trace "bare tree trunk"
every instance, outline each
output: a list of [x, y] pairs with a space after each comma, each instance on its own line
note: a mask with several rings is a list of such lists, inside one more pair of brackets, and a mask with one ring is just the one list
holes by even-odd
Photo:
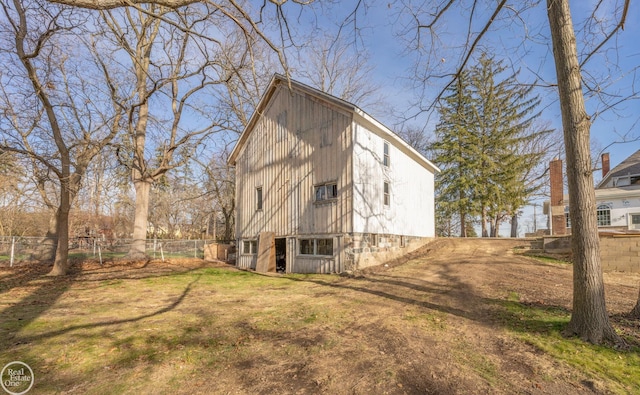
[[[71, 202], [71, 200], [68, 192], [63, 191], [61, 194], [61, 201], [56, 215], [57, 221], [57, 228], [58, 240], [55, 257], [53, 268], [48, 274], [50, 276], [57, 276], [66, 275], [70, 266], [68, 259], [69, 235], [69, 217]], [[63, 185], [61, 189], [65, 189]]]
[[481, 237], [487, 237], [489, 236], [487, 228], [487, 217], [486, 210], [484, 207], [484, 203], [483, 205], [481, 217]]
[[631, 310], [630, 314], [632, 317], [640, 319], [640, 289], [638, 293], [638, 298], [635, 307]]
[[40, 261], [45, 262], [50, 262], [54, 260], [57, 247], [58, 238], [57, 231], [57, 210], [55, 210], [51, 216], [49, 222], [49, 226], [45, 237], [40, 240], [34, 254], [34, 258]]
[[518, 216], [519, 215], [516, 214], [512, 215], [511, 224], [511, 228], [510, 237], [515, 238], [519, 237], [518, 236]]
[[148, 216], [149, 196], [152, 182], [138, 179], [134, 183], [136, 193], [135, 206], [135, 211], [133, 235], [133, 243], [126, 258], [133, 259], [146, 259], [146, 244], [148, 220]]
[[573, 283], [573, 309], [571, 318], [564, 335], [576, 335], [589, 342], [598, 344], [604, 341], [622, 342], [611, 325], [606, 309], [603, 279], [600, 258], [600, 248], [598, 236], [594, 187], [590, 154], [590, 119], [586, 112], [581, 84], [581, 74], [577, 56], [576, 40], [568, 0], [547, 0], [548, 14], [551, 31], [562, 117], [567, 164], [570, 214], [572, 221]]
[[460, 237], [467, 237], [466, 214], [465, 216], [465, 214], [462, 210], [460, 213], [460, 228], [461, 226], [460, 233]]

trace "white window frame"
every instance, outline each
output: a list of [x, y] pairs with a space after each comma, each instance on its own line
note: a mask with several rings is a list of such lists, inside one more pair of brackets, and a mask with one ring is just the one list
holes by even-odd
[[390, 207], [391, 189], [390, 183], [388, 180], [384, 180], [386, 181], [383, 181], [383, 205], [386, 207]]
[[385, 141], [384, 140], [383, 147], [383, 164], [385, 167], [389, 167], [390, 165], [390, 146], [389, 142]]
[[607, 204], [599, 204], [596, 209], [598, 227], [605, 226], [611, 226], [611, 206]]
[[258, 241], [256, 240], [243, 240], [243, 244], [242, 253], [245, 255], [256, 255], [257, 253], [257, 247]]

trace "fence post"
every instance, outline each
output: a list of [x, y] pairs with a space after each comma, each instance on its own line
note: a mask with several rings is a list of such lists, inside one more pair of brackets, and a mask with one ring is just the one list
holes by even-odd
[[197, 240], [194, 240], [194, 258], [197, 258]]
[[164, 261], [164, 256], [162, 243], [160, 243], [160, 249], [162, 260], [163, 263]]
[[12, 267], [14, 262], [14, 258], [15, 244], [15, 237], [16, 236], [12, 237], [11, 249], [10, 260], [10, 267]]

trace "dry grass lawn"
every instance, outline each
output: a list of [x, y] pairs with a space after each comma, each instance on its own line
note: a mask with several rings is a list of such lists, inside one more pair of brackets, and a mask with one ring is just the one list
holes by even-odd
[[606, 275], [608, 306], [616, 327], [629, 343], [628, 351], [592, 346], [575, 339], [564, 339], [558, 334], [568, 319], [571, 302], [571, 268], [567, 264], [544, 262], [512, 253], [518, 242], [507, 240], [439, 240], [404, 261], [347, 276], [327, 275], [260, 275], [224, 265], [195, 260], [108, 263], [104, 267], [92, 262], [77, 264], [68, 278], [46, 278], [47, 268], [39, 266], [0, 267], [0, 364], [18, 360], [28, 363], [35, 373], [34, 394], [74, 393], [85, 394], [453, 394], [529, 394], [640, 393], [640, 323], [623, 315], [633, 306], [640, 282], [640, 276], [614, 272]]

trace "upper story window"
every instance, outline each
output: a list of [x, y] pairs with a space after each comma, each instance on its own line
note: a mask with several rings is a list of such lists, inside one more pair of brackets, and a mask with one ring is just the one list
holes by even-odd
[[384, 143], [383, 150], [383, 165], [387, 167], [391, 166], [390, 165], [390, 161], [389, 150], [390, 150], [389, 143], [385, 141]]
[[315, 190], [315, 201], [318, 202], [329, 200], [337, 198], [337, 182], [332, 182], [324, 184], [320, 185], [316, 185], [314, 188]]
[[262, 187], [257, 187], [256, 190], [256, 202], [257, 200], [256, 210], [262, 210], [263, 208], [263, 191]]
[[597, 220], [598, 226], [610, 226], [611, 224], [610, 206], [606, 204], [602, 204], [597, 206]]
[[277, 115], [277, 141], [279, 142], [287, 139], [287, 112], [286, 110]]
[[613, 186], [615, 187], [619, 187], [633, 185], [640, 185], [640, 174], [635, 174], [637, 175], [633, 175], [618, 177], [614, 178], [613, 182]]
[[388, 181], [384, 181], [383, 186], [383, 194], [384, 192], [383, 202], [385, 206], [389, 206], [390, 204], [390, 185]]

